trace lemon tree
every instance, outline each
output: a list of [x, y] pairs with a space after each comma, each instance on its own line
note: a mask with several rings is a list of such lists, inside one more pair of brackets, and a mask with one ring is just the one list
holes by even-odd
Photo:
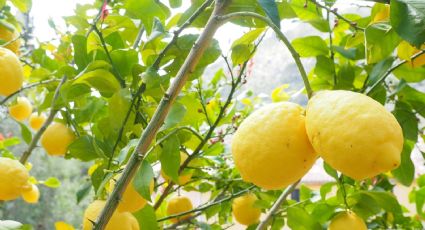
[[[30, 0], [0, 0], [0, 229], [149, 229], [284, 229], [422, 229], [424, 220], [425, 180], [418, 162], [423, 160], [425, 101], [425, 3], [417, 0], [359, 1], [358, 5], [348, 5], [345, 1], [299, 0], [248, 0], [90, 1], [86, 4], [76, 4], [74, 14], [64, 17], [64, 23], [50, 19], [49, 26], [57, 34], [48, 41], [40, 41], [27, 22], [32, 15]], [[288, 62], [292, 65], [276, 74], [273, 70]], [[272, 40], [285, 49], [284, 59], [279, 48], [270, 45]], [[274, 85], [260, 94], [256, 88], [264, 85]], [[260, 69], [265, 62], [279, 64]]]

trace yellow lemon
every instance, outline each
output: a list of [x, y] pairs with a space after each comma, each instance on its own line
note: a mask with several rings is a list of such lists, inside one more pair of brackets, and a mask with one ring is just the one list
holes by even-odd
[[3, 40], [4, 43], [11, 42], [11, 43], [4, 47], [14, 52], [17, 55], [19, 55], [20, 42], [19, 35], [18, 31], [14, 28], [13, 27], [9, 28], [3, 25], [0, 25], [0, 39]]
[[45, 114], [41, 113], [41, 114], [36, 113], [32, 113], [29, 118], [29, 124], [31, 128], [35, 130], [39, 130], [42, 126], [47, 118]]
[[[132, 213], [137, 211], [141, 209], [146, 205], [147, 201], [138, 193], [133, 184], [133, 180], [132, 179], [130, 183], [127, 187], [121, 198], [121, 199], [117, 208], [120, 212], [130, 212]], [[117, 180], [120, 178], [121, 174], [118, 175], [114, 177], [116, 178], [110, 180], [109, 189], [107, 191], [112, 192], [115, 186]], [[154, 181], [152, 180], [150, 184], [150, 191], [152, 194], [154, 187]]]
[[354, 212], [350, 211], [346, 211], [337, 215], [332, 219], [330, 224], [328, 228], [328, 230], [348, 230], [346, 229], [355, 230], [367, 230], [367, 227], [365, 223], [362, 218], [358, 217]]
[[13, 93], [17, 91], [22, 87], [23, 81], [23, 69], [19, 60], [17, 56], [11, 51], [5, 48], [0, 47], [0, 83], [1, 81], [0, 88], [0, 95], [4, 96], [8, 96]]
[[233, 215], [238, 223], [249, 226], [258, 222], [261, 214], [261, 209], [254, 207], [254, 203], [258, 200], [256, 196], [253, 194], [247, 194], [233, 200], [232, 205], [232, 211]]
[[306, 127], [309, 138], [315, 150], [329, 165], [347, 175], [357, 180], [361, 180], [375, 176], [398, 167], [400, 163], [401, 152], [403, 147], [403, 137], [402, 130], [395, 117], [389, 112], [380, 103], [365, 95], [349, 91], [338, 90], [334, 91], [323, 91], [314, 96], [308, 103], [306, 115]]
[[[183, 170], [180, 174], [178, 178], [178, 185], [183, 185], [187, 183], [191, 180], [193, 173], [187, 170]], [[184, 161], [188, 158], [187, 154], [180, 152], [180, 165], [182, 165]], [[167, 181], [171, 180], [169, 179], [171, 178], [167, 175], [165, 173], [162, 169], [160, 173], [160, 175]]]
[[[166, 211], [168, 216], [169, 215], [173, 215], [189, 211], [193, 209], [193, 207], [192, 203], [188, 197], [183, 196], [179, 196], [177, 197], [171, 198], [168, 202]], [[191, 215], [192, 214], [187, 214], [170, 220], [172, 221], [170, 222], [176, 223], [180, 221], [188, 219]]]
[[43, 147], [49, 155], [56, 156], [64, 156], [67, 151], [68, 146], [72, 143], [75, 137], [72, 131], [68, 127], [61, 123], [54, 123], [49, 125], [43, 134], [41, 138], [41, 143]]
[[17, 99], [17, 103], [9, 107], [9, 113], [14, 119], [18, 121], [22, 121], [28, 118], [31, 114], [32, 110], [32, 106], [30, 102], [27, 98], [23, 97], [18, 97]]
[[304, 111], [302, 107], [296, 104], [288, 102], [280, 102], [267, 105], [255, 111], [243, 121], [233, 137], [232, 144], [232, 153], [235, 164], [243, 179], [265, 189], [280, 189], [298, 180], [307, 173], [314, 163], [317, 157], [308, 139], [305, 129], [305, 120]]
[[35, 204], [33, 203], [38, 203], [38, 201], [40, 197], [40, 192], [37, 186], [33, 184], [31, 184], [31, 189], [27, 191], [23, 191], [22, 193], [22, 197], [25, 202]]
[[55, 222], [55, 230], [75, 230], [75, 228], [71, 225], [67, 223], [62, 221], [57, 221], [59, 222]]
[[[139, 230], [139, 225], [135, 217], [131, 213], [127, 212], [121, 212], [115, 211], [105, 228], [105, 230]], [[104, 207], [106, 202], [102, 200], [96, 200], [90, 204], [87, 208], [84, 213], [83, 226], [83, 230], [92, 230], [93, 226], [92, 222], [95, 222]]]
[[4, 157], [0, 157], [0, 200], [4, 201], [16, 199], [21, 195], [24, 190], [29, 190], [31, 185], [28, 183], [29, 175], [27, 170], [24, 165], [22, 165], [19, 161]]

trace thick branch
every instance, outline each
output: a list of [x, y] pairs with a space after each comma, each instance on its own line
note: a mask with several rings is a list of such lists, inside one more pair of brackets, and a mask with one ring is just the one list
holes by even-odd
[[[404, 61], [401, 61], [389, 69], [385, 73], [382, 77], [373, 84], [366, 92], [367, 96], [368, 95], [377, 87], [383, 82], [384, 82], [387, 77], [395, 70], [400, 67], [404, 64], [408, 62], [407, 60], [402, 60]], [[411, 57], [411, 61], [415, 60], [415, 59], [424, 54], [425, 54], [425, 50], [421, 50], [421, 51], [415, 54]]]
[[261, 223], [257, 226], [256, 230], [261, 230], [266, 229], [267, 226], [270, 220], [273, 216], [279, 209], [281, 205], [285, 202], [287, 198], [294, 190], [300, 181], [301, 180], [299, 180], [286, 189], [279, 197], [273, 205], [272, 207], [267, 214], [264, 220], [260, 222]]
[[299, 54], [296, 51], [288, 39], [280, 30], [270, 19], [263, 16], [259, 14], [251, 12], [238, 12], [234, 13], [230, 13], [226, 15], [219, 17], [219, 20], [223, 21], [223, 23], [235, 18], [240, 18], [244, 17], [255, 18], [260, 20], [268, 24], [268, 26], [272, 28], [279, 38], [286, 46], [290, 52], [297, 66], [300, 73], [306, 89], [309, 98], [311, 97], [313, 92], [309, 83], [308, 77], [303, 65], [302, 64]]
[[50, 114], [42, 126], [37, 132], [32, 139], [32, 140], [28, 147], [24, 152], [20, 159], [21, 164], [25, 164], [42, 135], [47, 128], [53, 120], [55, 116], [58, 111], [55, 107], [56, 106], [56, 102], [59, 97], [59, 93], [62, 86], [67, 79], [67, 76], [64, 76], [59, 84], [56, 89], [52, 101]]
[[220, 0], [216, 2], [215, 8], [204, 30], [194, 45], [185, 61], [177, 74], [175, 79], [166, 93], [163, 98], [162, 98], [156, 111], [148, 125], [142, 134], [135, 151], [132, 155], [114, 189], [107, 201], [105, 207], [102, 211], [94, 227], [97, 230], [103, 230], [117, 207], [119, 199], [133, 177], [141, 163], [152, 141], [155, 137], [157, 132], [162, 125], [173, 103], [185, 84], [189, 76], [194, 70], [205, 50], [209, 45], [217, 29], [219, 28], [220, 24], [216, 17], [220, 15], [225, 6], [226, 0]]

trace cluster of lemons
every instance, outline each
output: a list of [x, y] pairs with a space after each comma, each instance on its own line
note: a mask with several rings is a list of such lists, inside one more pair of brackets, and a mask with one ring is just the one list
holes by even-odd
[[[145, 207], [147, 200], [141, 196], [134, 186], [131, 180], [122, 196], [116, 210], [109, 221], [105, 229], [108, 230], [122, 229], [135, 230], [139, 230], [139, 225], [137, 221], [131, 213], [136, 212]], [[96, 200], [90, 204], [85, 211], [83, 221], [83, 230], [91, 230], [93, 226], [93, 222], [95, 222], [103, 209], [106, 203], [104, 200]], [[170, 199], [168, 202], [166, 211], [168, 215], [173, 215], [192, 210], [193, 206], [189, 198], [185, 196], [177, 196]], [[192, 172], [188, 171], [184, 171], [179, 175], [177, 185], [183, 185], [189, 182], [192, 176]], [[115, 187], [116, 181], [122, 176], [119, 174], [109, 181], [109, 185], [107, 190], [110, 194]], [[182, 221], [190, 217], [192, 215], [188, 214], [171, 219], [172, 222], [177, 222]], [[181, 160], [181, 164], [186, 160], [188, 156], [182, 152], [180, 154]], [[165, 181], [170, 181], [170, 179], [162, 169], [161, 174]], [[150, 184], [150, 192], [152, 193], [154, 189], [154, 181], [152, 180]], [[96, 170], [93, 168], [89, 170], [89, 174]]]
[[[268, 190], [281, 189], [301, 179], [309, 170], [319, 156], [329, 165], [355, 180], [363, 180], [399, 167], [403, 143], [403, 135], [402, 130], [395, 117], [380, 104], [366, 95], [349, 91], [336, 90], [318, 92], [308, 103], [306, 110], [296, 104], [288, 102], [273, 103], [257, 110], [243, 121], [234, 136], [232, 142], [232, 151], [234, 162], [242, 177], [246, 181]], [[255, 207], [256, 195], [249, 194], [234, 201], [233, 207], [236, 220], [242, 224], [249, 225], [259, 221], [260, 209]], [[329, 229], [366, 229], [365, 222], [353, 212], [347, 211], [341, 213], [334, 218], [329, 225]], [[351, 223], [359, 228], [347, 228]]]

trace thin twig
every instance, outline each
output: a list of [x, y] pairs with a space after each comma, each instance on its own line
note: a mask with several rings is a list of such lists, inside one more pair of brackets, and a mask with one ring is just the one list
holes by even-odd
[[207, 209], [211, 207], [233, 199], [246, 193], [256, 187], [253, 185], [249, 187], [248, 188], [231, 195], [227, 197], [211, 203], [194, 209], [184, 212], [168, 216], [158, 219], [157, 222], [160, 222], [171, 219], [176, 218], [189, 214], [196, 212], [199, 212]]
[[138, 47], [142, 38], [142, 36], [145, 30], [145, 28], [142, 23], [136, 38], [133, 44], [132, 48], [135, 49]]
[[59, 93], [62, 86], [67, 79], [67, 76], [65, 75], [57, 87], [54, 94], [51, 105], [51, 109], [50, 113], [48, 117], [42, 126], [37, 132], [32, 139], [32, 140], [27, 149], [24, 151], [22, 157], [21, 155], [20, 162], [24, 165], [30, 156], [34, 148], [36, 147], [37, 143], [41, 137], [44, 132], [53, 120], [55, 116], [58, 111], [56, 107], [55, 109], [57, 99], [59, 98], [60, 93]]
[[324, 5], [322, 5], [315, 0], [309, 0], [317, 6], [321, 8], [326, 10], [326, 11], [330, 12], [336, 16], [338, 18], [346, 22], [352, 27], [357, 30], [359, 30], [363, 31], [366, 29], [357, 25], [357, 23], [350, 20], [338, 13], [336, 9], [332, 9]]
[[14, 96], [26, 90], [40, 85], [52, 83], [51, 82], [59, 81], [59, 79], [50, 79], [48, 80], [43, 80], [39, 82], [33, 83], [23, 87], [17, 91], [4, 98], [0, 103], [0, 106], [4, 104], [10, 99]]
[[[367, 95], [370, 95], [371, 92], [383, 82], [384, 82], [387, 77], [395, 70], [400, 67], [404, 64], [408, 62], [407, 60], [403, 60], [401, 61], [389, 69], [385, 73], [382, 77], [373, 84], [366, 92]], [[421, 50], [421, 51], [411, 56], [411, 61], [415, 60], [415, 59], [424, 54], [425, 54], [425, 50]]]
[[137, 171], [152, 141], [155, 137], [158, 131], [162, 125], [170, 109], [188, 78], [196, 67], [200, 59], [211, 42], [216, 31], [221, 25], [216, 17], [221, 14], [227, 4], [228, 0], [217, 0], [215, 6], [214, 10], [203, 31], [189, 53], [186, 59], [177, 74], [173, 82], [161, 100], [153, 116], [145, 130], [143, 132], [137, 146], [131, 156], [116, 185], [99, 216], [94, 227], [95, 230], [103, 230], [117, 207], [119, 200], [129, 183]]
[[273, 205], [272, 207], [267, 214], [263, 221], [262, 220], [258, 226], [257, 226], [256, 230], [261, 230], [266, 229], [267, 226], [270, 220], [279, 209], [283, 203], [284, 202], [285, 202], [288, 196], [293, 192], [300, 181], [300, 180], [293, 184], [284, 191], [282, 193]]
[[123, 89], [125, 87], [125, 83], [124, 79], [121, 75], [117, 69], [115, 65], [108, 49], [105, 42], [102, 32], [100, 32], [96, 25], [92, 25], [93, 31], [98, 35], [102, 46], [111, 65], [114, 72], [114, 75], [116, 79], [117, 79]]
[[300, 73], [306, 89], [308, 97], [311, 98], [313, 92], [310, 85], [307, 74], [301, 61], [300, 56], [296, 51], [288, 39], [272, 21], [268, 18], [256, 13], [250, 12], [237, 12], [233, 13], [230, 13], [226, 15], [219, 17], [219, 20], [226, 22], [232, 19], [237, 18], [245, 17], [254, 18], [258, 19], [266, 23], [270, 27], [272, 28], [279, 38], [286, 46], [287, 48], [290, 52], [297, 66]]
[[[109, 4], [110, 0], [104, 0], [102, 4], [99, 9], [97, 14], [93, 20], [92, 25], [96, 25], [97, 23], [101, 18], [103, 7], [104, 4]], [[86, 34], [86, 37], [88, 37], [93, 30], [95, 28], [91, 27], [90, 27]]]
[[165, 54], [177, 41], [178, 37], [183, 30], [187, 27], [192, 24], [195, 19], [209, 6], [210, 6], [213, 1], [214, 0], [206, 0], [185, 22], [181, 26], [178, 30], [174, 31], [174, 34], [172, 39], [167, 45], [161, 52], [158, 56], [152, 66], [154, 69], [158, 69], [160, 65], [160, 63], [165, 55]]
[[332, 62], [333, 67], [333, 71], [334, 89], [337, 85], [337, 77], [335, 67], [335, 55], [333, 47], [333, 37], [332, 35], [333, 31], [332, 27], [330, 23], [330, 11], [327, 11], [327, 22], [329, 26], [329, 42], [330, 58]]

